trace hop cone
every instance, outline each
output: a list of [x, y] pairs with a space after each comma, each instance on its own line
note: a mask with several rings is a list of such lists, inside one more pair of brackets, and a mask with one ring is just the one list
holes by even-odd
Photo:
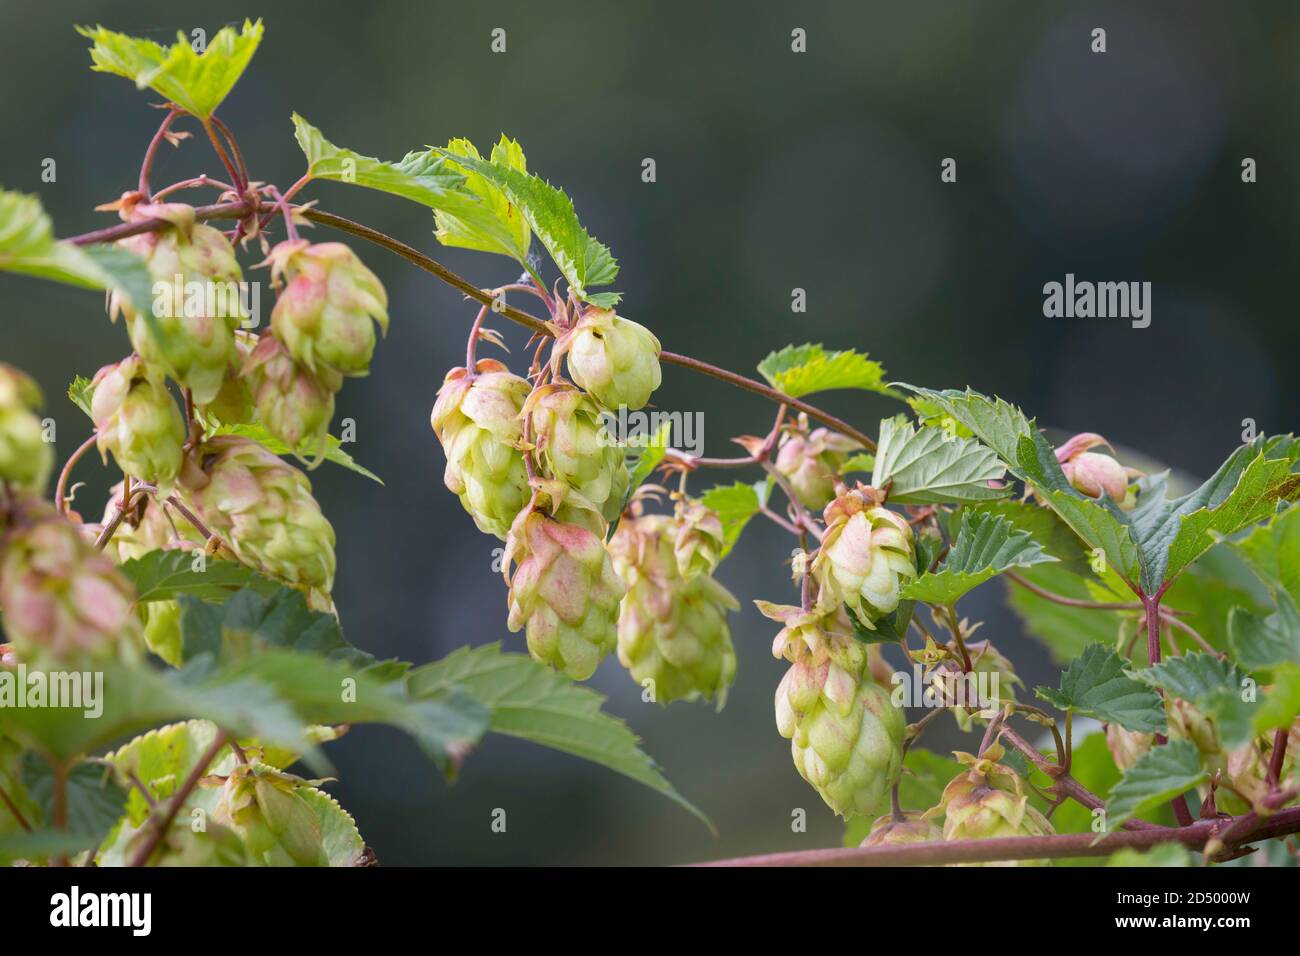
[[358, 376], [367, 374], [376, 342], [374, 322], [386, 333], [389, 323], [386, 292], [378, 279], [345, 244], [333, 242], [311, 244], [304, 240], [287, 240], [276, 245], [269, 254], [273, 281], [287, 280], [271, 314], [271, 328], [296, 360], [313, 372], [319, 372], [322, 365], [345, 375]]
[[[968, 754], [957, 754], [958, 760], [972, 769], [953, 779], [945, 788], [940, 804], [923, 814], [926, 820], [944, 814], [944, 840], [977, 839], [1016, 836], [1036, 836], [1056, 833], [1053, 826], [1043, 815], [1029, 804], [1024, 781], [1011, 769], [997, 763], [1003, 754], [1001, 746], [994, 743], [980, 759]], [[1051, 865], [1049, 860], [1005, 861], [979, 865], [1002, 866], [1028, 866]]]
[[42, 396], [36, 383], [27, 374], [0, 361], [0, 479], [19, 490], [38, 491], [45, 487], [53, 462], [53, 447], [44, 440], [42, 422], [33, 412], [42, 405]]
[[568, 385], [553, 383], [534, 390], [525, 404], [524, 413], [531, 416], [532, 434], [540, 461], [550, 475], [565, 482], [598, 509], [607, 521], [612, 521], [622, 509], [622, 502], [629, 480], [623, 452], [610, 438], [601, 422], [597, 406], [581, 391]]
[[1134, 506], [1137, 498], [1129, 496], [1129, 472], [1114, 457], [1090, 451], [1093, 447], [1109, 446], [1104, 438], [1094, 433], [1081, 433], [1073, 437], [1054, 451], [1067, 480], [1077, 490], [1088, 497], [1097, 498], [1108, 497], [1127, 510]]
[[627, 587], [618, 618], [618, 657], [637, 682], [653, 681], [655, 700], [665, 704], [676, 699], [717, 699], [719, 709], [724, 705], [727, 690], [735, 677], [736, 659], [725, 614], [740, 609], [736, 599], [707, 573], [684, 577], [679, 570], [671, 538], [672, 522], [664, 515], [647, 515], [624, 519], [610, 544], [614, 568]]
[[206, 405], [218, 396], [229, 369], [238, 359], [233, 332], [244, 318], [237, 291], [242, 275], [232, 247], [220, 230], [193, 222], [193, 210], [187, 206], [137, 206], [137, 214], [148, 212], [171, 219], [177, 225], [120, 240], [121, 244], [144, 259], [156, 284], [156, 297], [150, 308], [164, 340], [156, 339], [142, 311], [123, 303], [131, 345], [147, 365], [160, 370], [191, 391], [196, 405]]
[[465, 368], [456, 368], [447, 373], [432, 412], [431, 423], [448, 459], [443, 479], [448, 489], [455, 493], [480, 530], [504, 540], [514, 520], [528, 502], [529, 490], [523, 455], [517, 447], [522, 437], [522, 407], [531, 387], [526, 380], [511, 373], [502, 363], [489, 359], [478, 360], [474, 377], [470, 377]]
[[683, 501], [678, 502], [674, 518], [673, 547], [678, 569], [683, 578], [711, 574], [720, 561], [725, 542], [723, 526], [718, 514], [699, 501]]
[[1105, 733], [1108, 748], [1119, 770], [1126, 771], [1135, 763], [1138, 758], [1150, 750], [1153, 742], [1153, 734], [1127, 730], [1117, 724], [1106, 724]]
[[575, 383], [588, 392], [605, 408], [614, 409], [624, 406], [630, 410], [642, 409], [662, 381], [659, 362], [660, 344], [657, 338], [644, 326], [617, 315], [613, 310], [594, 308], [585, 312], [558, 348], [567, 353], [569, 373]]
[[944, 839], [942, 830], [931, 821], [913, 814], [907, 814], [903, 820], [896, 820], [890, 815], [883, 816], [874, 821], [868, 834], [859, 845], [865, 847], [904, 845], [916, 843], [940, 841]]
[[801, 416], [801, 427], [790, 430], [783, 437], [777, 455], [775, 465], [777, 471], [788, 479], [799, 501], [807, 508], [821, 510], [835, 498], [834, 479], [854, 451], [861, 450], [861, 446], [853, 440], [824, 428], [818, 428], [808, 433], [806, 417]]
[[265, 866], [329, 866], [324, 848], [320, 819], [314, 810], [296, 791], [311, 783], [259, 764], [243, 764], [236, 766], [226, 781], [212, 816], [214, 821], [235, 831], [242, 839], [253, 860]]
[[315, 373], [296, 361], [273, 333], [264, 333], [244, 363], [243, 373], [247, 377], [258, 418], [270, 434], [293, 449], [305, 449], [309, 454], [318, 455], [324, 450], [329, 426], [334, 412], [334, 395], [342, 385], [342, 376], [325, 366], [319, 367]]
[[874, 812], [901, 774], [905, 721], [902, 709], [894, 706], [887, 691], [872, 680], [865, 646], [850, 634], [829, 629], [836, 618], [757, 601], [761, 613], [784, 624], [773, 643], [773, 653], [792, 662], [776, 691], [776, 717], [779, 733], [791, 740], [795, 767], [833, 810], [845, 818]]
[[200, 466], [183, 474], [182, 480], [192, 491], [192, 500], [199, 517], [241, 561], [287, 583], [330, 591], [335, 571], [334, 532], [311, 493], [310, 483], [303, 473], [256, 442], [241, 436], [215, 436], [199, 448]]
[[75, 524], [56, 514], [52, 507], [40, 502], [30, 502], [21, 520], [7, 532], [0, 546], [0, 608], [3, 612], [5, 632], [25, 658], [41, 649], [61, 659], [83, 651], [100, 656], [110, 655], [138, 633], [138, 624], [130, 609], [134, 595], [128, 582], [118, 573], [111, 559], [96, 551]]
[[98, 432], [97, 446], [105, 459], [110, 451], [124, 473], [153, 484], [166, 486], [175, 478], [181, 466], [186, 427], [177, 404], [163, 382], [153, 375], [140, 357], [134, 355], [118, 363], [101, 368], [94, 378], [91, 414]]
[[916, 575], [912, 530], [903, 517], [874, 503], [874, 498], [860, 487], [840, 495], [825, 510], [826, 532], [810, 570], [819, 585], [818, 607], [828, 613], [842, 604], [847, 605], [866, 626], [897, 608], [902, 590]]
[[517, 565], [509, 582], [509, 629], [514, 633], [524, 627], [531, 656], [580, 681], [591, 676], [602, 659], [614, 648], [619, 604], [625, 590], [599, 537], [584, 527], [559, 521], [531, 507], [520, 512], [506, 540], [506, 572], [512, 563]]

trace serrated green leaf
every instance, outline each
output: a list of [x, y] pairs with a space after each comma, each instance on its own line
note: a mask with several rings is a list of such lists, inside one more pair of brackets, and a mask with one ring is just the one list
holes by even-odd
[[167, 49], [150, 40], [132, 37], [102, 28], [77, 27], [78, 32], [95, 42], [90, 51], [95, 71], [112, 73], [132, 80], [139, 89], [150, 88], [181, 108], [204, 120], [210, 118], [241, 76], [259, 45], [263, 32], [261, 19], [252, 24], [247, 19], [238, 33], [233, 26], [224, 27], [209, 41], [203, 53], [196, 52], [190, 41], [181, 32], [176, 43]]
[[816, 392], [835, 389], [861, 389], [897, 397], [884, 383], [885, 371], [879, 363], [854, 350], [828, 351], [820, 344], [810, 343], [798, 346], [788, 346], [767, 356], [756, 368], [772, 387], [796, 398]]
[[74, 404], [89, 417], [91, 416], [90, 405], [93, 395], [92, 381], [78, 374], [69, 386], [68, 391], [68, 397]]
[[883, 489], [889, 482], [889, 501], [900, 504], [931, 504], [958, 503], [1003, 498], [1011, 492], [1009, 488], [990, 487], [990, 482], [1000, 481], [1007, 472], [993, 451], [973, 439], [950, 438], [941, 430], [925, 427], [917, 431], [902, 416], [881, 421], [871, 485]]
[[[258, 423], [220, 425], [213, 434], [224, 435], [237, 435], [255, 440], [276, 455], [296, 457], [294, 450], [283, 442], [271, 436], [264, 426]], [[382, 485], [383, 481], [373, 472], [356, 462], [350, 454], [343, 450], [341, 440], [333, 435], [328, 435], [327, 440], [326, 460], [350, 470]]]
[[761, 509], [762, 499], [755, 485], [737, 482], [731, 485], [719, 485], [711, 488], [700, 498], [703, 504], [718, 514], [724, 529], [724, 545], [721, 555], [724, 559], [733, 548], [745, 526]]
[[[102, 838], [118, 820], [126, 804], [127, 794], [117, 783], [112, 768], [101, 761], [81, 761], [66, 773], [64, 788], [66, 829], [78, 834], [92, 834]], [[42, 822], [54, 826], [56, 775], [50, 764], [33, 750], [24, 755], [22, 774], [25, 788], [29, 796], [41, 809]]]
[[[463, 190], [477, 197], [485, 208], [484, 215], [475, 221], [465, 222], [448, 211], [435, 211], [436, 238], [444, 245], [477, 250], [509, 256], [521, 263], [526, 263], [531, 240], [531, 228], [521, 212], [501, 188], [480, 174], [449, 160], [449, 166], [464, 174]], [[492, 150], [489, 162], [527, 174], [525, 155], [519, 143], [503, 135]], [[449, 141], [445, 151], [453, 156], [465, 156], [478, 160], [482, 158], [472, 142], [462, 138]]]
[[184, 550], [156, 550], [125, 562], [118, 568], [135, 587], [137, 603], [174, 600], [182, 594], [209, 601], [221, 601], [258, 578], [257, 573], [250, 568], [228, 561], [206, 559], [202, 571], [194, 568], [196, 553]]
[[1251, 737], [1256, 705], [1243, 699], [1243, 686], [1247, 678], [1233, 663], [1203, 652], [1194, 652], [1170, 658], [1152, 667], [1134, 673], [1134, 677], [1153, 687], [1158, 687], [1168, 695], [1188, 701], [1214, 723], [1224, 745], [1231, 748], [1246, 742]]
[[438, 150], [458, 166], [476, 174], [498, 187], [522, 214], [533, 232], [548, 252], [573, 291], [583, 300], [590, 300], [590, 287], [609, 285], [617, 278], [619, 267], [607, 246], [597, 241], [582, 227], [570, 198], [561, 190], [535, 175], [527, 173], [513, 166]]
[[1108, 830], [1116, 831], [1124, 821], [1148, 812], [1192, 789], [1205, 779], [1206, 773], [1202, 768], [1199, 754], [1194, 744], [1188, 741], [1171, 741], [1163, 745], [1154, 747], [1137, 759], [1111, 791], [1106, 805]]
[[958, 535], [947, 557], [936, 571], [923, 574], [906, 587], [902, 594], [903, 598], [934, 604], [952, 604], [971, 589], [1005, 571], [1058, 560], [1044, 551], [1026, 531], [1016, 530], [1007, 518], [994, 514], [971, 512], [963, 514]]
[[1280, 728], [1289, 727], [1300, 717], [1300, 665], [1288, 664], [1277, 667], [1272, 676], [1273, 684], [1259, 705], [1255, 715], [1254, 726], [1257, 733], [1266, 733]]
[[1064, 670], [1057, 690], [1041, 687], [1036, 688], [1035, 694], [1059, 709], [1097, 718], [1104, 722], [1117, 724], [1129, 730], [1145, 733], [1164, 731], [1166, 725], [1164, 708], [1158, 694], [1125, 673], [1123, 662], [1112, 648], [1099, 644], [1092, 644]]
[[929, 403], [925, 408], [932, 415], [949, 416], [987, 446], [994, 450], [1018, 477], [1024, 478], [1017, 471], [1017, 452], [1021, 438], [1030, 434], [1033, 429], [1032, 424], [1017, 407], [996, 397], [992, 399], [972, 390], [934, 390], [904, 383], [894, 383], [900, 387], [916, 393]]
[[18, 860], [39, 861], [58, 856], [71, 856], [96, 846], [99, 838], [92, 834], [83, 834], [51, 829], [40, 829], [0, 835], [0, 865], [6, 865]]
[[[149, 791], [155, 802], [170, 798], [216, 739], [216, 725], [208, 721], [192, 720], [163, 726], [136, 737], [120, 748], [106, 755], [105, 760], [112, 763], [126, 780], [133, 778]], [[149, 815], [150, 808], [139, 788], [133, 785], [128, 792], [125, 810], [127, 820], [134, 827], [140, 827]], [[220, 769], [219, 763], [207, 770], [214, 773]]]
[[1300, 612], [1287, 591], [1277, 591], [1277, 610], [1266, 616], [1257, 615], [1244, 608], [1234, 608], [1229, 616], [1228, 628], [1230, 645], [1235, 659], [1248, 669], [1268, 669], [1284, 663], [1300, 663]]
[[712, 827], [706, 816], [680, 795], [638, 745], [638, 739], [623, 721], [601, 712], [604, 697], [563, 677], [525, 655], [503, 653], [498, 644], [459, 649], [440, 661], [412, 670], [407, 685], [419, 697], [460, 686], [490, 710], [490, 729], [569, 753], [612, 769], [664, 795]]
[[1277, 514], [1272, 520], [1252, 530], [1250, 534], [1231, 545], [1251, 569], [1272, 592], [1285, 591], [1295, 603], [1300, 604], [1300, 505], [1292, 504]]
[[354, 818], [329, 794], [317, 788], [299, 788], [296, 792], [316, 814], [320, 825], [322, 847], [331, 867], [343, 867], [354, 866], [364, 853], [365, 843], [358, 830]]

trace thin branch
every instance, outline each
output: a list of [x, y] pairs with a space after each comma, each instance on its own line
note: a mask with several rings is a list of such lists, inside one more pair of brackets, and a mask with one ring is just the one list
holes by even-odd
[[139, 176], [138, 190], [143, 197], [149, 197], [149, 189], [148, 178], [159, 147], [170, 127], [180, 114], [175, 108], [169, 108], [167, 113], [147, 148], [142, 164]]
[[3, 787], [0, 787], [0, 802], [2, 802], [13, 816], [19, 825], [24, 831], [31, 832], [31, 826], [13, 800]]
[[1029, 581], [1016, 572], [1007, 570], [1003, 575], [1013, 582], [1031, 592], [1049, 601], [1065, 606], [1088, 609], [1107, 610], [1142, 610], [1144, 605], [1140, 602], [1101, 602], [1072, 598], [1051, 591]]
[[157, 821], [155, 817], [150, 818], [151, 833], [131, 859], [128, 865], [132, 867], [140, 867], [145, 865], [170, 828], [181, 807], [225, 746], [229, 743], [230, 736], [225, 730], [219, 729], [211, 745], [199, 759], [188, 776], [170, 802], [162, 821]]
[[60, 513], [66, 513], [65, 504], [65, 499], [67, 483], [74, 466], [95, 443], [97, 439], [97, 433], [92, 433], [90, 437], [77, 448], [69, 457], [60, 473], [56, 486], [55, 499], [56, 510]]

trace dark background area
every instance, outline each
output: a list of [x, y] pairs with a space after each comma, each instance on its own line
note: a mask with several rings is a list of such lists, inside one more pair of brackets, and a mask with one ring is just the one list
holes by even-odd
[[[91, 208], [134, 186], [142, 153], [159, 120], [154, 95], [88, 69], [87, 43], [71, 25], [97, 23], [166, 43], [183, 31], [263, 16], [267, 36], [221, 114], [237, 133], [255, 178], [288, 186], [304, 169], [288, 117], [296, 109], [338, 144], [387, 159], [461, 135], [487, 148], [502, 130], [521, 140], [532, 169], [567, 189], [587, 227], [619, 256], [625, 314], [652, 327], [666, 346], [747, 373], [771, 349], [804, 340], [868, 350], [899, 380], [996, 392], [1056, 428], [1095, 431], [1190, 473], [1208, 473], [1239, 440], [1245, 417], [1271, 432], [1291, 430], [1299, 409], [1287, 368], [1296, 349], [1293, 228], [1300, 182], [1299, 57], [1300, 7], [1289, 3], [1160, 3], [918, 2], [833, 4], [193, 2], [0, 2], [0, 185], [39, 194], [63, 236], [117, 221]], [[331, 749], [341, 780], [332, 788], [384, 863], [658, 863], [837, 844], [842, 826], [798, 777], [773, 723], [771, 696], [784, 666], [769, 656], [773, 626], [752, 609], [751, 599], [792, 600], [783, 531], [755, 523], [719, 575], [745, 605], [732, 620], [740, 673], [727, 708], [649, 705], [612, 657], [590, 682], [637, 731], [672, 781], [719, 825], [718, 839], [666, 800], [594, 765], [509, 739], [489, 737], [452, 787], [397, 733], [360, 727]], [[327, 464], [311, 480], [338, 533], [337, 601], [351, 641], [379, 655], [429, 661], [465, 644], [524, 642], [505, 630], [505, 593], [486, 539], [442, 485], [443, 458], [427, 420], [445, 369], [461, 362], [473, 312], [458, 295], [385, 251], [348, 240], [388, 286], [393, 324], [368, 377], [345, 385], [336, 415], [357, 421], [356, 457], [384, 477], [385, 488]], [[122, 357], [128, 346], [93, 294], [7, 275], [0, 280], [0, 356], [38, 377], [58, 424], [60, 460], [88, 435], [88, 423], [62, 395], [70, 378]], [[427, 209], [382, 194], [321, 182], [299, 196], [406, 240], [485, 287], [512, 278], [508, 260], [438, 247]], [[708, 454], [728, 454], [730, 435], [766, 431], [772, 406], [708, 379], [668, 367], [657, 406], [704, 413]], [[1139, 331], [1120, 319], [1045, 319], [1041, 287], [1070, 271], [1081, 279], [1153, 283], [1153, 324]], [[1033, 684], [1053, 678], [1048, 652], [1022, 635], [993, 586], [962, 603]], [[154, 185], [221, 169], [202, 140], [161, 156]], [[880, 397], [837, 392], [818, 402], [868, 430], [898, 407]], [[83, 465], [82, 512], [98, 515], [110, 473]], [[1090, 53], [1092, 28], [1106, 28], [1108, 53]], [[940, 183], [942, 158], [958, 160], [958, 182]], [[791, 833], [791, 811], [808, 809], [808, 833]], [[807, 290], [807, 314], [790, 313], [793, 287]], [[507, 29], [507, 53], [489, 51], [492, 28]], [[792, 28], [807, 30], [808, 53], [790, 52]], [[1242, 158], [1257, 160], [1259, 182], [1242, 184]], [[491, 833], [491, 810], [507, 810], [507, 833]], [[658, 182], [641, 182], [643, 158], [656, 159]], [[57, 161], [57, 182], [40, 181], [44, 158]], [[515, 363], [524, 338], [510, 330]]]

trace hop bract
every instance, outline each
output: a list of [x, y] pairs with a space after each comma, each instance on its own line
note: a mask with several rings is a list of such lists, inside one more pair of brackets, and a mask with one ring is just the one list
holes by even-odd
[[212, 437], [200, 447], [197, 467], [188, 469], [181, 478], [190, 491], [199, 517], [242, 562], [286, 583], [330, 591], [335, 573], [335, 533], [312, 495], [310, 483], [303, 473], [258, 443], [238, 435]]
[[32, 500], [24, 504], [24, 518], [6, 533], [0, 545], [0, 604], [6, 633], [26, 660], [45, 652], [63, 659], [82, 652], [102, 657], [115, 655], [122, 645], [137, 637], [140, 629], [131, 609], [135, 594], [109, 558], [95, 550], [75, 524], [58, 515], [50, 505]]
[[1056, 449], [1055, 454], [1068, 481], [1077, 490], [1088, 497], [1097, 498], [1108, 497], [1117, 503], [1130, 508], [1135, 504], [1135, 497], [1130, 501], [1129, 488], [1130, 472], [1111, 456], [1094, 452], [1089, 449], [1101, 446], [1110, 447], [1104, 438], [1094, 433], [1081, 433], [1073, 437]]
[[848, 606], [865, 626], [897, 609], [902, 589], [917, 575], [912, 530], [903, 517], [875, 503], [870, 490], [860, 487], [842, 494], [826, 507], [824, 514], [827, 529], [810, 569], [819, 586], [818, 607], [828, 613], [843, 604]]
[[846, 818], [874, 812], [901, 774], [905, 725], [903, 710], [892, 704], [889, 693], [872, 680], [865, 646], [852, 635], [834, 630], [835, 616], [804, 612], [799, 608], [756, 602], [761, 612], [784, 625], [773, 643], [773, 654], [792, 663], [776, 691], [776, 719], [779, 732], [791, 740], [795, 767], [835, 812]]
[[374, 323], [386, 333], [389, 323], [386, 292], [377, 277], [342, 243], [332, 242], [312, 244], [304, 240], [287, 240], [276, 245], [269, 254], [273, 281], [287, 280], [271, 314], [271, 328], [296, 360], [315, 373], [322, 365], [346, 376], [366, 375], [376, 344]]
[[905, 845], [914, 843], [943, 841], [943, 832], [935, 823], [915, 814], [905, 814], [903, 820], [897, 820], [890, 816], [883, 816], [874, 821], [868, 834], [859, 845], [865, 847]]
[[599, 510], [607, 521], [612, 521], [622, 509], [622, 500], [629, 482], [624, 453], [604, 429], [599, 410], [587, 395], [569, 384], [553, 383], [534, 390], [524, 405], [524, 413], [531, 417], [532, 433], [538, 459], [549, 475], [566, 483]]
[[587, 679], [615, 646], [618, 609], [625, 589], [600, 538], [580, 525], [557, 521], [542, 510], [531, 507], [521, 511], [507, 538], [505, 571], [508, 577], [511, 564], [517, 565], [509, 582], [509, 629], [514, 633], [524, 627], [531, 656], [578, 680]]
[[619, 316], [611, 309], [592, 308], [587, 310], [556, 349], [567, 353], [569, 373], [575, 383], [587, 391], [605, 408], [614, 409], [625, 407], [631, 410], [641, 409], [661, 383], [660, 342], [645, 326]]
[[295, 360], [274, 334], [264, 333], [244, 363], [243, 372], [248, 378], [252, 399], [258, 418], [270, 434], [293, 449], [302, 449], [308, 454], [319, 455], [324, 449], [335, 406], [334, 395], [342, 385], [342, 375], [323, 365], [314, 373]]
[[53, 447], [44, 440], [42, 421], [33, 413], [43, 404], [40, 389], [27, 374], [0, 361], [0, 478], [18, 490], [39, 491], [47, 482], [53, 462]]
[[175, 478], [181, 466], [186, 427], [177, 404], [163, 382], [151, 372], [141, 358], [134, 355], [118, 363], [101, 368], [93, 380], [91, 412], [97, 431], [97, 446], [104, 457], [111, 452], [120, 469], [127, 474], [153, 484], [167, 485]]
[[684, 577], [692, 577], [698, 574], [711, 574], [720, 561], [725, 542], [723, 525], [717, 513], [699, 501], [684, 501], [678, 501], [673, 524], [673, 547], [679, 572]]
[[522, 409], [531, 387], [525, 379], [511, 373], [505, 365], [492, 359], [478, 360], [474, 376], [461, 367], [448, 371], [432, 412], [431, 423], [448, 459], [443, 482], [457, 496], [480, 530], [504, 540], [516, 516], [522, 511], [529, 498], [527, 475], [522, 453], [518, 448], [522, 435]]
[[231, 245], [219, 230], [193, 221], [193, 208], [172, 204], [139, 205], [124, 211], [124, 218], [168, 218], [173, 226], [119, 240], [122, 245], [144, 259], [155, 282], [155, 298], [150, 307], [162, 340], [156, 337], [142, 310], [119, 299], [125, 313], [131, 345], [147, 365], [175, 379], [183, 387], [191, 390], [195, 404], [203, 406], [217, 397], [229, 369], [239, 360], [233, 333], [244, 318], [239, 292], [242, 274]]
[[707, 573], [683, 576], [679, 570], [672, 540], [672, 521], [662, 514], [624, 518], [610, 544], [614, 568], [628, 588], [618, 615], [618, 658], [639, 684], [651, 681], [655, 700], [663, 704], [678, 699], [716, 699], [719, 709], [724, 705], [727, 691], [735, 676], [736, 658], [725, 614], [740, 609], [737, 600]]
[[252, 859], [265, 866], [329, 866], [329, 861], [324, 849], [320, 819], [314, 809], [296, 792], [310, 783], [260, 764], [242, 764], [235, 767], [223, 786], [221, 795], [212, 815], [215, 821], [234, 830], [242, 839]]
[[817, 510], [823, 509], [835, 496], [834, 479], [853, 452], [861, 450], [861, 445], [855, 441], [825, 428], [818, 428], [809, 433], [806, 416], [800, 415], [800, 426], [787, 431], [781, 441], [775, 463], [776, 470], [788, 479], [798, 499], [805, 507]]

